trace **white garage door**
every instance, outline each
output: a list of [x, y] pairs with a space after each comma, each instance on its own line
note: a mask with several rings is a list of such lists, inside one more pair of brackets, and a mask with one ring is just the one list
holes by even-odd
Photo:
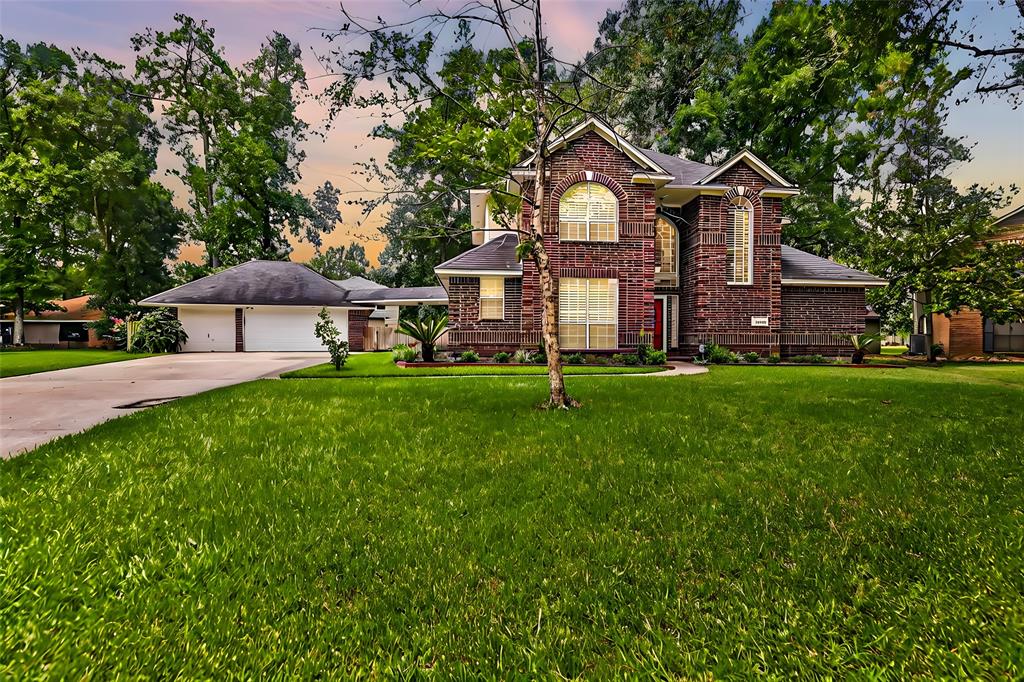
[[184, 352], [207, 352], [214, 351], [233, 352], [235, 348], [234, 308], [198, 308], [178, 307], [178, 318], [189, 336], [183, 347]]
[[[324, 351], [324, 347], [314, 334], [314, 327], [320, 308], [312, 308], [263, 307], [264, 308], [247, 308], [244, 312], [244, 334], [246, 351]], [[347, 321], [347, 310], [331, 310], [331, 315], [341, 334], [341, 339], [347, 339], [348, 326]]]

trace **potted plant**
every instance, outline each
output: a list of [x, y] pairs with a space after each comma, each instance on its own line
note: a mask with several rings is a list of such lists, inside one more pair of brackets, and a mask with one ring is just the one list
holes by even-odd
[[844, 334], [840, 336], [852, 345], [853, 349], [851, 357], [851, 363], [856, 365], [863, 364], [868, 346], [882, 337], [878, 334], [870, 333], [863, 333], [859, 334]]
[[428, 315], [414, 319], [402, 321], [398, 327], [399, 331], [411, 337], [421, 344], [421, 354], [424, 362], [432, 362], [434, 358], [434, 349], [436, 341], [446, 331], [448, 324], [448, 317], [446, 313], [439, 315]]

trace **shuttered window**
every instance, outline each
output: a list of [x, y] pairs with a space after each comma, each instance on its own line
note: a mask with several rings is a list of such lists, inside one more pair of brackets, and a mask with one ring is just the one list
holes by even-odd
[[659, 273], [676, 274], [676, 230], [673, 224], [665, 218], [659, 216], [656, 220], [656, 254]]
[[727, 281], [732, 284], [750, 284], [752, 280], [752, 238], [753, 208], [749, 201], [742, 197], [737, 197], [732, 200], [730, 208], [730, 219], [727, 238], [727, 258], [726, 269]]
[[618, 281], [613, 279], [577, 278], [561, 278], [559, 282], [559, 334], [561, 346], [568, 349], [613, 349], [617, 347], [617, 297]]
[[601, 184], [592, 182], [585, 182], [574, 185], [564, 192], [559, 201], [559, 239], [564, 240], [587, 241], [617, 241], [617, 199], [609, 188]]
[[504, 277], [480, 277], [480, 320], [504, 320]]

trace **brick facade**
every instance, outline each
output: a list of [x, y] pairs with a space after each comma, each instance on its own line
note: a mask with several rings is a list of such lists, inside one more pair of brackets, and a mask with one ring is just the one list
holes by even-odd
[[864, 288], [850, 287], [829, 287], [785, 286], [783, 290], [781, 312], [781, 351], [783, 355], [820, 354], [829, 356], [846, 355], [851, 351], [850, 344], [839, 336], [845, 333], [859, 334], [864, 332], [866, 307]]
[[[555, 285], [562, 276], [618, 279], [618, 348], [635, 348], [641, 331], [653, 329], [655, 294], [667, 296], [665, 315], [670, 353], [693, 355], [700, 344], [713, 341], [736, 351], [791, 354], [818, 353], [837, 355], [849, 346], [835, 336], [837, 332], [863, 332], [865, 310], [864, 288], [818, 287], [782, 287], [782, 198], [761, 196], [771, 183], [743, 160], [716, 178], [713, 187], [682, 206], [659, 209], [677, 225], [678, 285], [655, 284], [655, 219], [659, 208], [653, 186], [632, 182], [633, 174], [646, 170], [592, 130], [562, 146], [549, 157], [545, 198], [544, 246], [549, 254]], [[538, 275], [532, 261], [525, 261], [521, 280], [506, 279], [505, 321], [479, 320], [479, 278], [451, 277], [448, 284], [452, 347], [473, 347], [482, 352], [536, 346], [540, 339], [542, 312]], [[618, 239], [614, 242], [561, 241], [558, 229], [558, 207], [561, 196], [570, 187], [586, 180], [607, 186], [618, 198]], [[752, 204], [752, 283], [728, 284], [726, 275], [728, 230], [732, 221], [731, 200], [740, 195]], [[523, 182], [522, 228], [531, 229], [533, 182]], [[768, 326], [754, 326], [752, 318], [768, 318]]]
[[[632, 183], [633, 174], [644, 169], [596, 133], [589, 132], [549, 156], [546, 201], [547, 220], [544, 226], [544, 245], [549, 254], [553, 275], [556, 280], [561, 277], [613, 278], [618, 280], [618, 342], [621, 349], [635, 346], [639, 332], [653, 324], [655, 199], [653, 188]], [[560, 241], [558, 234], [558, 207], [561, 196], [570, 186], [589, 180], [610, 188], [618, 199], [618, 242], [592, 242]], [[522, 328], [531, 337], [540, 335], [542, 305], [538, 275], [532, 262], [524, 262], [522, 293], [523, 308]], [[533, 216], [529, 201], [523, 201], [522, 228], [529, 229]], [[524, 197], [532, 197], [534, 183], [526, 182], [523, 187]]]

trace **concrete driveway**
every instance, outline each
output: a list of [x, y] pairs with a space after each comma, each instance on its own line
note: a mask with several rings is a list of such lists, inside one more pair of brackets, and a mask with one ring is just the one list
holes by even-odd
[[137, 411], [115, 407], [140, 401], [184, 396], [265, 377], [274, 377], [282, 372], [329, 361], [328, 353], [191, 353], [155, 357], [68, 369], [0, 379], [0, 458], [8, 458], [63, 435], [79, 432], [104, 421]]

